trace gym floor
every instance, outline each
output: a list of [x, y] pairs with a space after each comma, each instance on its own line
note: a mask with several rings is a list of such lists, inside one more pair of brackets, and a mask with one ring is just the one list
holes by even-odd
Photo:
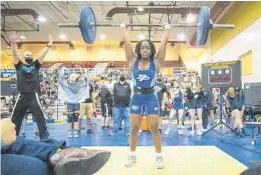
[[[261, 144], [258, 138], [255, 146], [251, 144], [252, 139], [251, 136], [240, 137], [231, 132], [223, 136], [223, 140], [221, 142], [220, 131], [220, 127], [216, 127], [215, 131], [211, 131], [204, 136], [189, 136], [189, 130], [184, 129], [184, 136], [178, 136], [176, 125], [174, 125], [173, 130], [169, 135], [162, 134], [163, 153], [165, 165], [164, 170], [155, 170], [155, 153], [151, 134], [147, 131], [139, 133], [137, 150], [138, 162], [133, 168], [125, 168], [123, 163], [127, 160], [128, 146], [128, 137], [123, 132], [116, 136], [109, 136], [109, 130], [102, 130], [100, 126], [100, 120], [96, 119], [97, 126], [92, 127], [95, 133], [94, 135], [87, 135], [85, 130], [82, 130], [82, 135], [78, 138], [67, 138], [67, 123], [53, 124], [48, 124], [48, 129], [50, 133], [50, 137], [59, 140], [66, 140], [69, 146], [93, 148], [96, 149], [110, 150], [112, 155], [109, 161], [96, 175], [113, 174], [131, 174], [170, 174], [184, 174], [217, 175], [237, 175], [249, 167], [255, 166], [248, 161], [254, 160], [261, 161], [261, 152], [257, 152], [261, 149]], [[33, 126], [29, 122], [25, 130], [26, 134], [26, 138], [37, 139], [33, 137]], [[168, 126], [164, 120], [162, 127], [164, 132]], [[247, 132], [251, 135], [251, 128], [247, 128]], [[229, 130], [224, 128], [225, 132]], [[190, 127], [186, 124], [186, 128]]]

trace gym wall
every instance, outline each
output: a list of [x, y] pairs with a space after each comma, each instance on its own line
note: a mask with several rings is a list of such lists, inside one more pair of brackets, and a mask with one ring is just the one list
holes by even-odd
[[[243, 2], [239, 1], [234, 3], [234, 4], [224, 15], [218, 22], [219, 23], [230, 24], [234, 24], [235, 28], [232, 30], [215, 30], [211, 31], [210, 39], [211, 43], [211, 53], [212, 55], [216, 53], [218, 51], [225, 45], [229, 43], [234, 38], [240, 34], [247, 28], [252, 25], [255, 21], [261, 17], [261, 2], [252, 2], [247, 1]], [[260, 29], [256, 31], [260, 31]]]
[[[75, 49], [71, 49], [66, 45], [54, 45], [47, 55], [44, 61], [52, 61], [56, 62], [61, 61], [126, 61], [125, 57], [124, 48], [119, 48], [119, 42], [111, 41], [105, 41], [103, 44], [102, 42], [92, 45], [75, 45]], [[1, 68], [13, 67], [11, 49], [6, 49], [1, 52]], [[26, 44], [21, 47], [18, 51], [21, 56], [23, 52], [27, 50], [33, 52], [35, 59], [37, 56], [46, 45], [40, 45]], [[168, 43], [167, 50], [165, 61], [175, 60], [179, 60], [179, 46], [172, 47]], [[133, 47], [135, 50], [135, 45]]]
[[192, 47], [190, 48], [183, 44], [182, 44], [178, 47], [180, 47], [180, 54], [182, 58], [184, 63], [186, 66], [187, 70], [198, 70], [197, 59], [199, 56], [200, 55], [206, 51], [206, 49], [204, 48], [198, 48], [194, 47], [194, 48]]
[[[227, 31], [223, 30], [216, 30], [212, 31], [211, 36], [211, 52], [206, 52], [200, 56], [197, 60], [198, 65], [207, 62], [211, 61], [215, 62], [220, 61], [228, 61], [242, 59], [244, 60], [242, 66], [243, 66], [242, 73], [243, 71], [242, 79], [242, 83], [251, 82], [260, 82], [261, 68], [260, 70], [261, 60], [261, 54], [260, 50], [261, 36], [260, 32], [261, 30], [261, 2], [236, 2], [223, 17], [219, 22], [230, 23], [235, 24], [235, 29]], [[247, 71], [243, 70], [245, 68], [247, 68]]]

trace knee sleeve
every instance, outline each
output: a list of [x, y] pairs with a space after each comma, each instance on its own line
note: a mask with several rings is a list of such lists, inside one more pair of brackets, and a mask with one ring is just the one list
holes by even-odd
[[72, 122], [78, 122], [79, 117], [79, 113], [74, 113], [73, 116], [74, 121]]
[[67, 117], [67, 121], [68, 123], [72, 123], [73, 121], [73, 114], [68, 114]]

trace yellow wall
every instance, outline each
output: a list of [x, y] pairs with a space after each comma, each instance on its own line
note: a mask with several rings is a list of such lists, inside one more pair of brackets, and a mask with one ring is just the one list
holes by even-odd
[[[124, 48], [119, 48], [119, 41], [103, 41], [97, 42], [93, 45], [87, 45], [80, 41], [72, 41], [76, 49], [70, 49], [68, 45], [54, 45], [47, 55], [44, 61], [58, 61], [56, 62], [63, 61], [125, 61], [125, 57]], [[167, 50], [165, 60], [168, 61], [174, 60], [178, 60], [180, 55], [186, 65], [194, 68], [199, 54], [200, 54], [206, 49], [202, 48], [190, 48], [185, 44], [178, 44], [174, 47], [172, 47], [168, 43]], [[3, 49], [1, 52], [1, 68], [13, 68], [11, 49]], [[46, 45], [33, 45], [29, 44], [27, 45], [23, 45], [21, 49], [18, 50], [18, 54], [21, 56], [24, 51], [28, 50], [33, 52], [34, 58], [38, 57], [37, 56]], [[157, 42], [156, 47], [160, 46]], [[133, 48], [135, 48], [135, 44], [133, 44]]]
[[241, 67], [242, 77], [249, 75], [251, 75], [253, 71], [252, 56], [252, 50], [248, 51], [247, 53], [245, 53], [239, 57], [239, 60], [241, 60]]
[[10, 52], [11, 51], [1, 51], [1, 69], [4, 68], [10, 69], [14, 68], [13, 63], [13, 58]]
[[181, 44], [180, 47], [180, 54], [188, 70], [197, 70], [198, 68], [197, 61], [198, 57], [206, 51], [206, 49], [204, 48], [190, 48], [185, 45], [186, 44]]
[[[111, 41], [102, 42], [98, 42], [93, 45], [83, 45], [82, 42], [74, 41], [75, 49], [69, 49], [68, 45], [56, 45], [50, 50], [45, 59], [45, 61], [126, 61], [125, 57], [124, 48], [119, 48], [119, 42]], [[46, 45], [35, 45], [29, 44], [27, 45], [23, 45], [21, 49], [18, 50], [20, 56], [24, 51], [28, 50], [32, 52], [35, 59], [37, 56]], [[1, 56], [1, 67], [6, 68], [12, 66], [12, 57], [10, 49], [3, 49]], [[165, 60], [178, 60], [179, 50], [177, 50], [177, 47], [171, 47], [168, 43], [167, 50]], [[135, 46], [133, 43], [133, 49]]]
[[261, 2], [249, 1], [239, 1], [234, 3], [234, 4], [228, 11], [221, 19], [218, 23], [227, 24], [234, 24], [235, 28], [232, 30], [219, 30], [215, 29], [211, 31], [211, 51], [212, 55], [215, 53], [236, 36], [242, 32], [242, 31], [248, 27], [259, 18], [261, 17]]

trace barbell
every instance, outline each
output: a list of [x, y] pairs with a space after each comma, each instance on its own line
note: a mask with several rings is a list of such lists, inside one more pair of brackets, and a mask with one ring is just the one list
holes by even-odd
[[[94, 12], [92, 8], [87, 6], [83, 7], [82, 7], [80, 15], [80, 22], [78, 23], [59, 23], [58, 26], [62, 28], [80, 28], [82, 36], [84, 41], [89, 44], [93, 44], [96, 38], [96, 27], [120, 27], [120, 24], [96, 24], [96, 20]], [[210, 18], [210, 11], [208, 7], [201, 7], [200, 12], [198, 16], [198, 23], [194, 24], [170, 24], [171, 27], [193, 27], [197, 28], [197, 40], [197, 45], [205, 45], [207, 41], [208, 37], [209, 31], [215, 28], [226, 29], [234, 29], [235, 25], [225, 24], [213, 24], [212, 20]], [[130, 23], [132, 24], [127, 24], [127, 26], [140, 27], [162, 27], [162, 25], [160, 24], [136, 24]]]

